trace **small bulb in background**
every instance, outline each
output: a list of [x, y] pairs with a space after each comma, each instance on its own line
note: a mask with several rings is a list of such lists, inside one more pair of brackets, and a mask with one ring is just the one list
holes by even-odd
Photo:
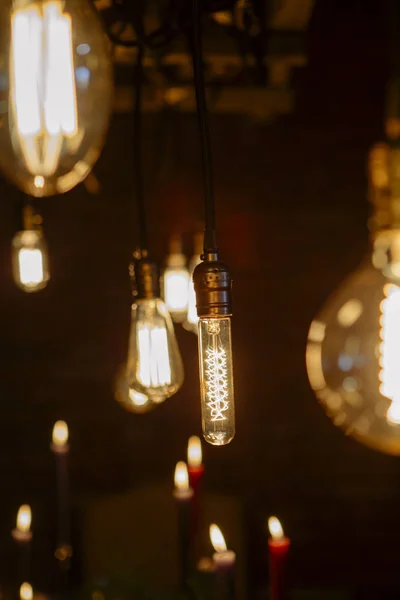
[[32, 519], [31, 506], [24, 504], [19, 509], [17, 515], [16, 523], [16, 527], [12, 531], [12, 536], [16, 541], [21, 542], [28, 542], [32, 539], [31, 524]]
[[24, 582], [20, 587], [20, 600], [32, 600], [33, 598], [33, 591], [32, 586], [28, 582]]
[[201, 256], [203, 249], [203, 233], [197, 232], [194, 237], [194, 253], [189, 262], [189, 273], [188, 296], [188, 306], [186, 318], [182, 326], [187, 330], [198, 334], [198, 321], [199, 321], [196, 304], [196, 297], [193, 280], [193, 273], [197, 265], [201, 263]]
[[24, 229], [15, 234], [12, 241], [12, 270], [15, 283], [25, 292], [35, 292], [45, 288], [50, 277], [48, 263], [48, 254], [47, 245], [41, 227], [42, 218], [37, 214], [34, 213], [31, 207], [28, 206], [24, 208], [23, 220], [24, 224]]
[[163, 276], [164, 296], [165, 302], [168, 309], [174, 322], [183, 322], [186, 317], [188, 308], [189, 278], [189, 273], [186, 264], [186, 258], [182, 251], [182, 246], [180, 236], [173, 236], [170, 240], [169, 254], [166, 259], [166, 265]]
[[65, 193], [84, 179], [97, 159], [103, 144], [111, 109], [112, 87], [112, 73], [107, 40], [96, 12], [87, 0], [26, 0], [19, 2], [3, 0], [0, 9], [0, 78], [8, 84], [8, 101], [1, 102], [0, 111], [0, 165], [5, 174], [19, 187], [29, 195], [39, 197]]
[[158, 270], [155, 264], [145, 256], [135, 258], [131, 271], [134, 290], [134, 300], [131, 313], [131, 324], [128, 353], [126, 379], [130, 388], [146, 396], [153, 402], [158, 403], [176, 393], [182, 385], [184, 376], [183, 365], [172, 321], [166, 305], [160, 298]]

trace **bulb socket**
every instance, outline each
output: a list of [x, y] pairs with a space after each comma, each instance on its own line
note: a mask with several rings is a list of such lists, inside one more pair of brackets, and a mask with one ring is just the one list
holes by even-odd
[[203, 262], [196, 266], [193, 275], [193, 279], [196, 296], [196, 300], [197, 312], [199, 317], [217, 317], [230, 316], [232, 313], [232, 278], [228, 267], [223, 262], [219, 261], [217, 253], [209, 253], [202, 256]]
[[148, 299], [159, 298], [160, 296], [159, 270], [155, 262], [154, 262], [145, 254], [135, 253], [133, 261], [130, 265], [129, 269], [131, 278], [133, 295], [135, 299]]

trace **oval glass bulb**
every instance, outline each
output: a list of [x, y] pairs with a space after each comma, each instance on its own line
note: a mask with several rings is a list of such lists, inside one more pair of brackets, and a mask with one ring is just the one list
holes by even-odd
[[205, 440], [214, 445], [226, 445], [235, 437], [235, 418], [231, 334], [231, 321], [229, 317], [220, 318], [200, 318], [199, 323], [199, 347], [200, 381], [203, 433]]
[[29, 195], [38, 197], [64, 193], [72, 188], [86, 177], [98, 157], [103, 144], [111, 108], [112, 76], [107, 39], [95, 10], [87, 0], [2, 0], [0, 11], [0, 83], [5, 101], [0, 104], [0, 166], [9, 179]]
[[43, 289], [47, 284], [50, 277], [48, 263], [48, 255], [47, 246], [42, 231], [38, 229], [26, 230], [16, 233], [12, 241], [12, 270], [15, 283], [25, 292], [34, 292]]
[[127, 384], [136, 391], [147, 396], [152, 401], [158, 403], [163, 399], [167, 398], [176, 393], [183, 383], [184, 374], [182, 361], [171, 318], [164, 302], [159, 299], [139, 299], [132, 305], [131, 322], [127, 367]]
[[[342, 428], [345, 433], [368, 446], [387, 453], [400, 455], [400, 288], [395, 276], [399, 262], [389, 263], [386, 259], [387, 253], [381, 245], [376, 244], [373, 256], [374, 265], [368, 260], [340, 286], [330, 298], [312, 323], [308, 335], [306, 362], [310, 383], [327, 414], [336, 426]], [[390, 255], [394, 255], [393, 245]]]

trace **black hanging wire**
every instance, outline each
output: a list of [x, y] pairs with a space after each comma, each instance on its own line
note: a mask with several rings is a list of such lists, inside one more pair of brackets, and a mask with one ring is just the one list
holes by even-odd
[[197, 106], [197, 114], [201, 145], [202, 165], [205, 189], [205, 221], [204, 244], [204, 254], [214, 254], [218, 252], [216, 241], [214, 196], [212, 166], [211, 146], [207, 112], [203, 65], [202, 34], [202, 23], [201, 0], [192, 0], [193, 22], [192, 51], [195, 90]]
[[139, 231], [140, 249], [142, 253], [148, 252], [148, 238], [146, 212], [144, 198], [143, 173], [142, 148], [142, 98], [144, 74], [143, 64], [144, 54], [144, 45], [139, 43], [137, 49], [137, 58], [136, 67], [134, 71], [134, 84], [135, 96], [133, 120], [133, 166], [134, 188], [135, 198], [137, 203]]

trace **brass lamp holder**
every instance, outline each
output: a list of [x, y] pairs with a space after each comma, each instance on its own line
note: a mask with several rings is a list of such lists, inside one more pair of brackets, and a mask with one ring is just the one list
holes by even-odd
[[203, 262], [196, 266], [193, 275], [193, 279], [196, 296], [197, 313], [199, 317], [223, 317], [232, 315], [232, 281], [231, 274], [227, 265], [220, 261], [218, 257], [218, 251], [203, 253], [202, 258]]
[[150, 299], [160, 298], [159, 269], [155, 262], [149, 258], [147, 251], [138, 250], [133, 255], [133, 260], [129, 267], [132, 284], [133, 296], [135, 300]]

